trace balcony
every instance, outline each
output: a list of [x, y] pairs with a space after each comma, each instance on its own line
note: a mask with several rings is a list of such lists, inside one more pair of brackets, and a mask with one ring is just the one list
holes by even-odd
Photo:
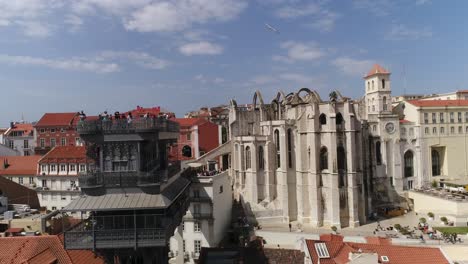
[[106, 172], [88, 172], [79, 176], [79, 184], [82, 189], [88, 188], [111, 187], [141, 187], [157, 185], [180, 172], [180, 162], [172, 162], [172, 164], [166, 168], [168, 169], [151, 172], [126, 171]]
[[[64, 241], [66, 249], [95, 249], [118, 248], [153, 247], [165, 246], [170, 235], [167, 228], [157, 227], [155, 220], [149, 224], [148, 219], [154, 220], [161, 216], [155, 215], [128, 215], [126, 216], [104, 216], [86, 220], [64, 233]], [[137, 227], [133, 224], [133, 219], [136, 219]], [[122, 228], [117, 228], [120, 224]]]
[[125, 119], [111, 120], [86, 120], [80, 121], [77, 125], [77, 131], [80, 135], [93, 134], [130, 134], [134, 133], [157, 132], [179, 132], [179, 127], [178, 123], [166, 119], [158, 118], [148, 118], [146, 119], [136, 119], [129, 122]]

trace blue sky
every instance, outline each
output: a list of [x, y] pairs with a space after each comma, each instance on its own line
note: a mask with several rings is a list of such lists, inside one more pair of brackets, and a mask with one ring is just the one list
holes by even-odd
[[[211, 106], [226, 103], [233, 97], [240, 103], [250, 103], [255, 90], [261, 90], [265, 101], [270, 101], [275, 93], [280, 89], [287, 93], [306, 87], [317, 90], [325, 99], [330, 90], [337, 89], [347, 96], [357, 98], [363, 95], [363, 75], [374, 63], [378, 63], [392, 71], [392, 94], [445, 92], [468, 88], [467, 37], [466, 33], [468, 1], [452, 1], [448, 6], [445, 1], [425, 0], [369, 0], [335, 1], [267, 0], [72, 0], [0, 0], [0, 82], [3, 100], [0, 106], [0, 125], [5, 126], [12, 120], [20, 120], [22, 114], [27, 121], [36, 121], [46, 112], [70, 112], [83, 110], [89, 114], [96, 114], [103, 111], [127, 110], [139, 105], [147, 107], [159, 105], [180, 115], [203, 106]], [[279, 34], [268, 29], [266, 23], [277, 29]]]

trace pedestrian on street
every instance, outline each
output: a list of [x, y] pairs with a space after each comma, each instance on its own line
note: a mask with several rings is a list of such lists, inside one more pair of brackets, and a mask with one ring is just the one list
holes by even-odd
[[290, 222], [289, 224], [289, 229], [291, 233], [292, 231], [292, 226]]

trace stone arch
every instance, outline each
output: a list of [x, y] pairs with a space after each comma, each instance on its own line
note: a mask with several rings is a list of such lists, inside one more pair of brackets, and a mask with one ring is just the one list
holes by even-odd
[[259, 100], [259, 104], [260, 108], [262, 108], [264, 104], [264, 102], [261, 94], [260, 91], [257, 90], [254, 94], [253, 99], [253, 109], [257, 109], [257, 99]]
[[236, 108], [237, 108], [237, 102], [233, 99], [231, 99], [230, 102], [230, 106]]

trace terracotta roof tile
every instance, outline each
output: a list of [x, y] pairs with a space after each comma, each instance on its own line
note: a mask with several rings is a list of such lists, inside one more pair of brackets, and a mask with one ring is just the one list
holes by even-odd
[[52, 256], [56, 258], [58, 264], [67, 264], [72, 262], [66, 251], [63, 248], [63, 246], [57, 236], [49, 236], [26, 237], [16, 237], [0, 238], [0, 263], [9, 263], [13, 264], [20, 263], [29, 263], [29, 261], [34, 259], [40, 254], [48, 250], [49, 252], [41, 256], [42, 260], [48, 259]]
[[[331, 241], [322, 241], [306, 240], [307, 247], [313, 263], [318, 263], [318, 256], [315, 249], [315, 243], [325, 243], [330, 256], [330, 258], [320, 258], [320, 264], [343, 264], [348, 262], [349, 253], [365, 252], [366, 253], [377, 253], [380, 261], [382, 256], [387, 256], [390, 264], [404, 264], [408, 263], [417, 264], [448, 264], [449, 262], [439, 248], [419, 247], [403, 246], [387, 244], [387, 240], [377, 239], [370, 239], [372, 243], [363, 243], [343, 242], [336, 239]], [[380, 244], [373, 243], [375, 242]]]
[[52, 264], [57, 262], [58, 261], [57, 259], [49, 248], [48, 248], [31, 258], [28, 262], [28, 264]]
[[182, 127], [189, 127], [203, 123], [203, 122], [207, 122], [207, 120], [203, 118], [174, 118], [176, 119], [172, 119], [176, 122]]
[[386, 70], [386, 69], [381, 66], [377, 64], [374, 64], [372, 68], [367, 74], [365, 77], [366, 78], [376, 74], [390, 74], [390, 72]]
[[87, 163], [91, 162], [91, 158], [87, 158], [86, 153], [86, 148], [83, 146], [56, 146], [40, 159], [39, 162], [40, 164], [45, 163]]
[[[0, 156], [0, 175], [6, 176], [11, 175], [36, 175], [38, 162], [42, 156], [36, 155], [31, 156]], [[5, 163], [9, 164], [5, 167]]]
[[0, 238], [0, 263], [23, 264], [23, 263], [40, 264], [56, 263], [57, 264], [105, 264], [104, 260], [100, 257], [95, 255], [91, 250], [65, 250], [62, 242], [57, 235], [45, 235], [43, 236], [11, 237], [5, 238]]
[[35, 125], [35, 127], [41, 127], [60, 126], [70, 126], [74, 124], [74, 120], [77, 115], [77, 113], [45, 113], [42, 117]]
[[415, 106], [422, 107], [446, 107], [444, 106], [451, 107], [464, 106], [468, 106], [468, 100], [409, 100], [407, 102]]
[[29, 123], [23, 123], [25, 124], [17, 123], [19, 124], [14, 124], [12, 128], [8, 130], [7, 136], [13, 131], [24, 131], [24, 135], [27, 136], [31, 134], [33, 130], [33, 125]]

